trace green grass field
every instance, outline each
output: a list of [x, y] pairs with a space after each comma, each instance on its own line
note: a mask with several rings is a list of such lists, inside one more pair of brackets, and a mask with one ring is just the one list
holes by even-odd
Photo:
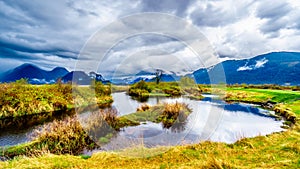
[[270, 101], [283, 104], [288, 107], [292, 109], [292, 111], [298, 115], [300, 115], [300, 93], [299, 91], [285, 90], [262, 89], [255, 89], [238, 87], [234, 87], [232, 88], [227, 88], [227, 93], [228, 95], [233, 94], [226, 100], [235, 101], [243, 101], [248, 102], [246, 101], [252, 102], [250, 101], [257, 102], [265, 102]]

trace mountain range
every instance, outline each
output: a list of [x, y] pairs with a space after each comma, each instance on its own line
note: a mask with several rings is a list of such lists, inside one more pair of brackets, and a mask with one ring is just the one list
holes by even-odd
[[223, 83], [232, 84], [238, 83], [255, 84], [268, 84], [291, 85], [300, 85], [300, 53], [294, 52], [273, 52], [266, 54], [260, 55], [253, 58], [240, 60], [228, 60], [218, 64], [208, 69], [200, 69], [192, 73], [192, 75], [195, 79], [197, 83], [209, 84], [210, 82], [209, 74], [217, 76], [219, 71], [224, 70], [226, 81]]
[[[227, 60], [208, 68], [201, 68], [185, 76], [195, 78], [196, 82], [202, 84], [207, 84], [214, 83], [214, 79], [222, 79], [224, 83], [231, 84], [239, 83], [256, 84], [268, 84], [291, 85], [300, 85], [300, 52], [274, 52], [261, 55], [249, 59], [233, 60]], [[141, 71], [133, 76], [127, 76], [123, 78], [106, 80], [99, 74], [92, 72], [88, 74], [82, 71], [73, 71], [69, 72], [67, 69], [60, 67], [55, 68], [49, 72], [31, 64], [24, 64], [20, 66], [3, 73], [0, 77], [0, 82], [12, 82], [22, 78], [27, 78], [31, 84], [38, 84], [55, 83], [59, 77], [65, 83], [71, 81], [84, 85], [90, 84], [91, 79], [95, 79], [104, 83], [111, 82], [115, 84], [132, 84], [142, 80], [149, 81], [155, 81], [155, 73], [153, 72]], [[163, 73], [160, 81], [175, 81], [179, 80], [181, 76], [179, 76], [174, 73]], [[222, 74], [226, 76], [222, 78]]]
[[56, 82], [56, 78], [57, 79], [66, 75], [66, 74], [70, 72], [66, 69], [61, 67], [57, 67], [50, 71], [48, 71], [41, 69], [38, 67], [32, 64], [28, 64], [26, 63], [13, 69], [3, 73], [0, 80], [2, 82], [13, 82], [22, 78], [26, 78], [28, 79], [30, 83], [35, 84], [54, 83]]
[[6, 72], [2, 73], [0, 77], [0, 82], [13, 82], [22, 78], [26, 78], [30, 84], [51, 84], [55, 83], [59, 79], [64, 83], [70, 82], [74, 82], [81, 85], [86, 85], [90, 84], [91, 80], [94, 79], [98, 81], [102, 81], [103, 83], [107, 83], [108, 81], [104, 79], [101, 75], [94, 72], [89, 73], [89, 75], [82, 71], [72, 71], [70, 72], [66, 69], [61, 67], [57, 67], [50, 71], [47, 71], [40, 68], [35, 65], [26, 63]]

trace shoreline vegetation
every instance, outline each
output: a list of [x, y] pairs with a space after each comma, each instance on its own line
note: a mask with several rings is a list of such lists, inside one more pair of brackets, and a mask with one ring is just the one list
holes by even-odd
[[96, 105], [101, 108], [110, 107], [113, 101], [111, 93], [110, 87], [101, 83], [96, 82], [89, 87], [85, 87], [68, 84], [60, 84], [62, 83], [47, 85], [31, 85], [27, 84], [26, 80], [22, 79], [16, 82], [0, 84], [0, 129], [11, 127], [22, 128], [20, 127], [36, 124], [40, 124], [56, 116], [61, 116], [65, 114], [74, 114], [75, 109], [84, 109], [84, 108], [92, 105]]
[[[99, 152], [90, 156], [80, 155], [81, 150], [98, 148], [101, 142], [106, 142], [113, 137], [112, 131], [126, 126], [137, 125], [145, 121], [160, 122], [168, 128], [176, 123], [183, 123], [191, 111], [187, 105], [180, 105], [176, 103], [172, 105], [163, 104], [153, 106], [143, 105], [134, 113], [123, 116], [118, 116], [115, 110], [98, 111], [91, 115], [107, 123], [91, 121], [85, 122], [86, 126], [79, 126], [77, 117], [72, 115], [61, 120], [56, 120], [39, 131], [36, 135], [34, 141], [2, 149], [0, 153], [0, 159], [12, 159], [0, 163], [0, 168], [100, 168], [196, 168], [300, 168], [300, 162], [300, 97], [299, 86], [255, 85], [227, 85], [225, 89], [221, 89], [216, 85], [195, 85], [190, 83], [188, 79], [183, 79], [181, 83], [163, 82], [159, 84], [148, 82], [139, 82], [129, 87], [125, 86], [104, 85], [99, 83], [88, 87], [78, 87], [75, 91], [77, 98], [73, 105], [90, 106], [91, 100], [85, 102], [85, 98], [90, 98], [92, 91], [98, 93], [97, 98], [91, 102], [108, 108], [112, 101], [110, 87], [114, 92], [127, 91], [129, 95], [143, 101], [149, 97], [156, 96], [165, 96], [170, 97], [184, 95], [198, 99], [202, 99], [204, 93], [219, 94], [221, 99], [227, 102], [238, 102], [253, 103], [275, 112], [277, 116], [286, 119], [285, 124], [289, 126], [284, 132], [275, 133], [265, 136], [259, 136], [252, 138], [244, 138], [232, 144], [218, 143], [207, 141], [196, 144], [170, 147], [166, 152], [152, 156], [153, 152], [167, 147], [146, 148], [142, 145], [134, 150], [125, 150], [121, 153], [111, 152]], [[38, 92], [51, 93], [50, 89], [55, 91], [57, 98], [52, 102], [51, 110], [55, 110], [55, 103], [61, 103], [66, 110], [74, 108], [70, 106], [72, 95], [63, 96], [64, 91], [70, 91], [70, 86], [63, 84], [32, 86], [18, 82], [14, 84], [1, 84], [1, 92], [7, 92], [8, 98], [2, 96], [0, 101], [16, 98], [23, 99], [32, 97], [39, 101], [26, 100], [26, 104], [35, 103], [34, 105], [46, 105], [47, 101], [42, 102], [37, 99], [47, 97]], [[12, 115], [1, 112], [1, 118], [15, 117], [29, 115], [15, 108]], [[133, 151], [146, 158], [132, 158], [123, 156]], [[29, 93], [18, 96], [8, 95], [17, 91], [24, 91]], [[105, 128], [101, 134], [95, 135], [101, 126]], [[39, 114], [37, 110], [31, 114]], [[11, 106], [20, 105], [10, 103]], [[35, 94], [29, 95], [36, 92], [40, 95]], [[64, 102], [60, 101], [67, 98]]]

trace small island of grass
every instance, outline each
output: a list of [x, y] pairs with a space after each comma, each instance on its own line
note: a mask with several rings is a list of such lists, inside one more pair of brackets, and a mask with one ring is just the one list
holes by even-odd
[[143, 81], [143, 80], [130, 86], [128, 93], [132, 97], [142, 101], [146, 100], [150, 97], [158, 96], [165, 97], [176, 97], [184, 95], [193, 99], [201, 100], [203, 97], [201, 94], [203, 90], [202, 91], [201, 86], [194, 84], [194, 81], [190, 78], [186, 77], [182, 77], [179, 82], [161, 82], [158, 84], [154, 82], [147, 82]]
[[127, 121], [127, 120], [140, 123], [149, 121], [151, 122], [158, 123], [162, 122], [162, 123], [165, 128], [169, 128], [175, 123], [183, 123], [187, 118], [192, 111], [191, 110], [188, 106], [187, 104], [177, 102], [175, 103], [166, 103], [160, 104], [150, 107], [147, 109], [141, 109], [138, 111], [134, 113], [119, 117], [121, 121]]

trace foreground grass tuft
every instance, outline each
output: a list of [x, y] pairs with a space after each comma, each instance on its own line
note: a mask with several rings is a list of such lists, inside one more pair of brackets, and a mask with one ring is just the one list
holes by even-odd
[[98, 147], [85, 131], [76, 117], [68, 117], [62, 121], [56, 120], [36, 130], [33, 135], [34, 138], [32, 142], [6, 148], [0, 153], [2, 156], [13, 157], [21, 155], [32, 156], [40, 155], [45, 153], [62, 154], [69, 154], [76, 155], [81, 153], [85, 148], [89, 149], [93, 149]]
[[157, 121], [162, 122], [165, 128], [169, 128], [175, 124], [173, 123], [184, 123], [188, 116], [192, 111], [188, 106], [187, 104], [183, 103], [175, 102], [177, 103], [164, 103], [164, 108], [162, 113], [157, 119]]

